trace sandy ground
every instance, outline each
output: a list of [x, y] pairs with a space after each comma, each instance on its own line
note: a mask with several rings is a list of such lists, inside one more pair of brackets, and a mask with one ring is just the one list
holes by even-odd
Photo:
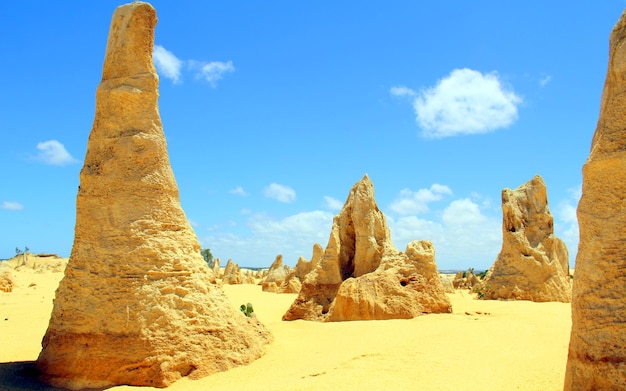
[[[281, 317], [296, 296], [292, 294], [265, 293], [256, 285], [228, 286], [223, 287], [235, 307], [248, 302], [253, 303], [257, 317], [273, 331], [275, 341], [267, 347], [267, 354], [249, 365], [196, 380], [182, 379], [170, 386], [168, 390], [496, 390], [562, 390], [571, 322], [569, 304], [491, 301], [475, 301], [469, 293], [461, 291], [450, 295], [455, 313], [424, 316], [409, 320], [366, 321], [327, 323], [301, 321], [283, 322]], [[37, 273], [23, 271], [13, 273], [18, 286], [10, 293], [0, 292], [0, 390], [55, 390], [32, 380], [30, 369], [40, 350], [40, 343], [46, 329], [56, 287], [63, 273]], [[154, 388], [121, 386], [109, 390], [149, 390]]]

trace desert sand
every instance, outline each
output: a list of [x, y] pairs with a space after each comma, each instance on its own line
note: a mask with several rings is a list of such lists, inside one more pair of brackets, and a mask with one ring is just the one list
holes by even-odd
[[[170, 386], [168, 390], [413, 390], [562, 390], [571, 324], [570, 305], [566, 303], [535, 303], [528, 301], [479, 301], [466, 291], [459, 290], [449, 296], [453, 306], [453, 314], [433, 314], [406, 320], [360, 321], [325, 323], [298, 320], [287, 322], [280, 319], [297, 295], [262, 292], [260, 285], [223, 285], [234, 307], [250, 302], [254, 305], [256, 316], [272, 330], [275, 341], [268, 346], [266, 355], [248, 365], [196, 380], [184, 378]], [[17, 285], [11, 293], [0, 292], [0, 390], [56, 390], [33, 380], [30, 368], [41, 350], [41, 340], [47, 328], [55, 290], [64, 273], [58, 272], [37, 273], [26, 269], [12, 274]], [[119, 386], [109, 390], [149, 390], [154, 388]]]

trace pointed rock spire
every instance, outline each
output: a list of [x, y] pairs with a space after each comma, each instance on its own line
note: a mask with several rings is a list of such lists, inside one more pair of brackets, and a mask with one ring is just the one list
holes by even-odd
[[158, 78], [152, 62], [154, 31], [157, 20], [155, 9], [146, 2], [134, 2], [118, 7], [114, 12], [110, 28], [102, 79], [96, 93], [96, 113], [87, 148], [76, 204], [75, 236], [71, 255], [54, 301], [54, 306], [36, 366], [44, 382], [69, 389], [102, 388], [124, 384], [128, 385], [164, 387], [183, 376], [199, 377], [249, 362], [262, 355], [271, 335], [257, 320], [244, 317], [231, 305], [201, 256], [199, 243], [181, 208], [177, 186], [170, 166], [165, 139], [158, 110]]

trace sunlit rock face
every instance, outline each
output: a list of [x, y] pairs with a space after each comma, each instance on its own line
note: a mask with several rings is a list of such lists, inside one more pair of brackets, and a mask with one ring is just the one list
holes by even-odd
[[572, 326], [565, 380], [565, 390], [626, 390], [626, 165], [626, 73], [626, 11], [615, 25], [610, 37], [609, 61], [597, 127], [592, 140], [590, 155], [583, 167], [582, 195], [577, 211], [580, 233], [580, 241], [576, 262], [572, 306]]
[[154, 30], [157, 20], [155, 9], [149, 3], [133, 2], [117, 8], [113, 14], [106, 51], [102, 80], [96, 92], [96, 112], [80, 177], [74, 243], [64, 277], [57, 291], [49, 324], [36, 365], [42, 380], [52, 385], [72, 389], [101, 388], [124, 385], [165, 387], [183, 376], [199, 377], [247, 363], [261, 356], [272, 336], [256, 319], [247, 318], [231, 305], [201, 256], [199, 243], [181, 208], [177, 186], [170, 165], [158, 108], [158, 79], [152, 60]]

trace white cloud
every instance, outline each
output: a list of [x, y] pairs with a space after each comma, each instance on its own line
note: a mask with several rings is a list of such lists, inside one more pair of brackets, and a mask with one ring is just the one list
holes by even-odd
[[413, 103], [418, 124], [422, 128], [424, 136], [430, 138], [440, 138], [466, 134], [474, 134], [485, 133], [509, 126], [518, 118], [517, 106], [522, 102], [521, 98], [504, 86], [496, 72], [484, 73], [465, 68], [453, 70], [449, 75], [438, 81], [435, 86], [424, 90], [414, 99]]
[[415, 91], [407, 87], [403, 86], [395, 86], [390, 89], [390, 93], [395, 96], [412, 96], [417, 95]]
[[61, 143], [56, 140], [51, 140], [47, 141], [38, 143], [36, 147], [40, 152], [35, 156], [35, 159], [42, 161], [47, 164], [63, 166], [68, 164], [77, 163], [77, 160], [73, 158]]
[[172, 80], [175, 84], [179, 82], [181, 74], [181, 69], [183, 62], [179, 59], [171, 52], [167, 50], [162, 46], [158, 45], [154, 45], [153, 54], [153, 59], [156, 67], [159, 72], [163, 74], [163, 76]]
[[247, 196], [248, 195], [241, 186], [237, 186], [236, 188], [230, 190], [229, 193], [243, 196]]
[[441, 269], [465, 269], [472, 266], [478, 269], [487, 269], [492, 265], [501, 247], [501, 220], [484, 215], [479, 206], [469, 199], [459, 199], [453, 201], [444, 209], [440, 219], [432, 220], [412, 216], [403, 216], [396, 220], [389, 216], [387, 218], [393, 241], [397, 248], [402, 251], [411, 240], [430, 240], [435, 246], [437, 266]]
[[206, 63], [195, 61], [190, 61], [190, 65], [193, 69], [197, 69], [196, 77], [204, 79], [208, 82], [213, 86], [215, 86], [217, 81], [221, 79], [225, 73], [234, 72], [235, 68], [232, 61], [225, 62], [215, 61], [210, 62]]
[[563, 200], [558, 203], [556, 210], [553, 211], [555, 220], [554, 229], [555, 235], [565, 242], [570, 256], [570, 265], [574, 265], [579, 243], [579, 228], [577, 216], [577, 206], [580, 200], [582, 193], [582, 185], [568, 190], [569, 195], [570, 193], [570, 198]]
[[23, 205], [18, 202], [10, 201], [5, 201], [0, 204], [0, 209], [9, 210], [13, 210], [15, 211], [24, 209]]
[[326, 209], [334, 211], [338, 211], [342, 209], [343, 205], [344, 204], [340, 201], [332, 197], [328, 196], [324, 196]]
[[414, 192], [409, 189], [403, 189], [390, 206], [391, 210], [401, 215], [405, 215], [423, 213], [429, 211], [428, 203], [441, 200], [444, 195], [451, 195], [452, 193], [449, 187], [437, 184], [433, 184], [429, 189], [419, 189], [418, 191]]
[[553, 76], [547, 75], [543, 75], [539, 82], [540, 86], [543, 87], [544, 87], [551, 81], [552, 77]]
[[319, 211], [298, 213], [281, 220], [277, 220], [262, 214], [258, 214], [251, 216], [248, 222], [251, 231], [250, 235], [239, 235], [231, 233], [214, 233], [201, 239], [203, 246], [210, 248], [214, 256], [224, 259], [232, 259], [241, 266], [264, 266], [269, 267], [278, 254], [283, 254], [285, 264], [295, 265], [300, 255], [309, 259], [314, 243], [318, 243], [325, 247], [332, 227], [333, 214], [329, 212]]
[[263, 195], [266, 197], [271, 198], [284, 203], [293, 203], [296, 199], [296, 192], [290, 187], [275, 183], [273, 183], [263, 189]]

